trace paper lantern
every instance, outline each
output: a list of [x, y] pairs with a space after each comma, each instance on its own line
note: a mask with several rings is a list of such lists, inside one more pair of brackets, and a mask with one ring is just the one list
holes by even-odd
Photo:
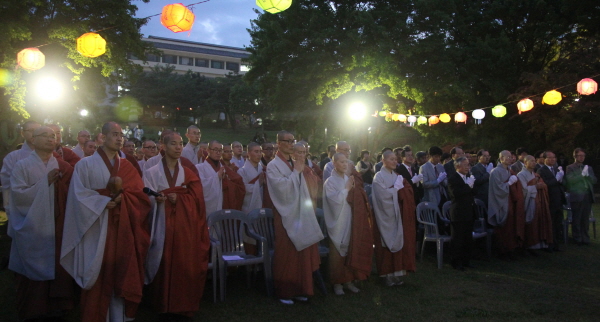
[[161, 24], [171, 31], [176, 33], [181, 32], [189, 31], [192, 27], [194, 22], [195, 16], [190, 10], [181, 3], [171, 4], [165, 6], [162, 11], [161, 18]]
[[432, 125], [438, 124], [440, 120], [439, 120], [438, 116], [434, 116], [436, 115], [432, 116], [431, 116], [428, 121], [429, 121], [429, 125], [431, 126]]
[[462, 122], [466, 124], [467, 119], [467, 115], [466, 114], [462, 112], [458, 112], [455, 116], [455, 122], [459, 123]]
[[86, 57], [97, 57], [104, 54], [106, 51], [106, 42], [100, 35], [96, 33], [91, 32], [84, 34], [77, 39], [77, 51]]
[[428, 119], [426, 118], [428, 117], [423, 116], [419, 116], [417, 120], [417, 123], [418, 125], [427, 124]]
[[410, 117], [409, 115], [407, 119], [408, 121], [410, 126], [414, 126], [414, 124], [417, 120], [416, 116], [410, 115]]
[[37, 48], [26, 48], [19, 52], [17, 56], [17, 64], [24, 69], [33, 71], [44, 67], [45, 63], [45, 55]]
[[502, 105], [498, 105], [492, 108], [492, 115], [496, 117], [502, 117], [506, 115], [506, 108]]
[[524, 112], [531, 110], [533, 107], [533, 102], [529, 99], [522, 99], [517, 105], [519, 112], [520, 115], [523, 111]]
[[597, 90], [598, 87], [596, 82], [592, 79], [588, 78], [583, 78], [577, 85], [577, 91], [578, 91], [580, 95], [588, 95], [595, 94]]
[[399, 114], [398, 121], [405, 123], [407, 122], [407, 116], [403, 114]]
[[562, 96], [561, 93], [555, 90], [553, 90], [548, 92], [543, 96], [542, 103], [545, 104], [551, 105], [555, 105], [558, 103], [562, 100]]
[[399, 117], [399, 114], [393, 114], [392, 119], [394, 121], [398, 121]]
[[472, 112], [472, 117], [476, 120], [476, 124], [481, 124], [481, 120], [485, 117], [485, 111], [481, 109], [477, 109]]
[[278, 13], [283, 11], [287, 9], [291, 6], [292, 2], [292, 0], [256, 0], [256, 1], [257, 6], [270, 13]]
[[388, 113], [386, 111], [381, 111], [379, 112], [379, 116], [385, 117], [384, 116]]
[[451, 121], [451, 118], [449, 114], [445, 113], [441, 114], [439, 118], [441, 122], [446, 123], [447, 123]]

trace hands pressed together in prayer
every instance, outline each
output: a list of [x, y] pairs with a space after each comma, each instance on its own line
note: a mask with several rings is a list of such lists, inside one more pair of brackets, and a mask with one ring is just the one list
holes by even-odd
[[350, 177], [348, 181], [347, 180], [345, 188], [348, 190], [352, 189], [354, 186], [354, 177]]
[[419, 182], [423, 180], [423, 175], [421, 174], [417, 174], [413, 176], [411, 180], [414, 183], [412, 184], [417, 184]]
[[264, 183], [265, 179], [265, 173], [263, 172], [262, 171], [259, 175], [259, 179], [258, 180], [261, 187]]
[[300, 160], [300, 161], [296, 161], [294, 164], [294, 169], [301, 173], [303, 172], [305, 164]]
[[169, 200], [172, 204], [176, 204], [177, 194], [173, 193], [171, 193], [165, 196], [165, 195], [161, 193], [161, 196], [155, 198], [157, 203], [162, 203], [166, 200]]
[[399, 175], [398, 175], [394, 184], [394, 188], [399, 190], [403, 188], [404, 188], [403, 181], [403, 176]]
[[217, 174], [219, 178], [219, 179], [223, 179], [224, 173], [225, 175], [225, 171], [224, 167], [221, 167], [217, 172]]
[[48, 174], [48, 185], [50, 186], [60, 178], [62, 174], [59, 171], [59, 169], [52, 169]]

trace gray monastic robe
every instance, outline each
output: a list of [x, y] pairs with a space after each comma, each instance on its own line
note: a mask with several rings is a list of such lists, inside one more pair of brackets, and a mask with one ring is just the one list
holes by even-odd
[[490, 174], [488, 198], [488, 220], [491, 225], [496, 226], [503, 226], [508, 216], [508, 211], [509, 185], [507, 181], [511, 175], [509, 170], [505, 169], [503, 165], [500, 162], [497, 167], [492, 170]]

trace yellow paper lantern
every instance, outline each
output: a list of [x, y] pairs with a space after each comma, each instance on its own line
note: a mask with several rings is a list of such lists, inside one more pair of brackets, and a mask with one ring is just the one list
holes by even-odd
[[426, 118], [428, 117], [423, 116], [419, 116], [417, 120], [417, 124], [421, 125], [423, 124], [427, 124], [428, 119]]
[[467, 119], [467, 115], [466, 114], [462, 112], [458, 112], [455, 116], [455, 122], [459, 123], [462, 122], [466, 124]]
[[451, 118], [449, 114], [445, 113], [441, 114], [439, 118], [441, 122], [446, 123], [447, 123], [451, 121]]
[[45, 63], [45, 55], [37, 48], [27, 48], [20, 51], [17, 55], [17, 64], [24, 69], [33, 71], [44, 67]]
[[379, 113], [379, 117], [380, 116], [384, 117], [385, 116], [387, 112], [385, 111], [380, 111]]
[[502, 105], [498, 105], [492, 108], [492, 115], [496, 117], [502, 117], [506, 115], [506, 108]]
[[256, 0], [256, 4], [262, 9], [270, 13], [278, 13], [283, 11], [287, 9], [291, 6], [292, 2], [292, 0]]
[[399, 119], [399, 114], [393, 114], [392, 119], [394, 121], [398, 121]]
[[171, 4], [164, 6], [162, 11], [161, 18], [161, 24], [170, 30], [176, 33], [181, 32], [189, 31], [192, 27], [195, 19], [195, 15], [186, 7], [180, 3], [175, 4]]
[[434, 115], [429, 118], [429, 123], [430, 127], [432, 125], [438, 124], [440, 120], [439, 121], [439, 117]]
[[533, 102], [529, 99], [522, 99], [517, 105], [519, 112], [520, 115], [523, 111], [524, 112], [531, 110], [534, 107]]
[[588, 95], [595, 94], [598, 88], [598, 86], [596, 82], [592, 79], [588, 78], [583, 78], [577, 85], [577, 91], [578, 91], [580, 95]]
[[562, 96], [561, 93], [555, 90], [553, 90], [548, 92], [543, 96], [542, 103], [545, 104], [551, 105], [555, 105], [558, 103], [562, 100]]
[[398, 121], [406, 123], [407, 121], [407, 116], [403, 114], [399, 114]]
[[100, 35], [96, 33], [91, 32], [84, 34], [77, 39], [77, 49], [79, 53], [86, 57], [97, 57], [104, 54], [106, 51], [106, 42]]

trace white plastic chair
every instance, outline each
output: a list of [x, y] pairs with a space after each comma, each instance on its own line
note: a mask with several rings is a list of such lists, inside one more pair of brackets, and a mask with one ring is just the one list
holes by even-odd
[[437, 246], [437, 253], [438, 269], [441, 269], [443, 264], [443, 247], [445, 242], [450, 242], [452, 236], [444, 235], [440, 235], [438, 230], [437, 221], [438, 217], [442, 218], [438, 206], [428, 202], [421, 202], [417, 207], [417, 219], [419, 223], [423, 224], [425, 230], [421, 253], [421, 262], [423, 259], [423, 255], [426, 242], [435, 242]]

